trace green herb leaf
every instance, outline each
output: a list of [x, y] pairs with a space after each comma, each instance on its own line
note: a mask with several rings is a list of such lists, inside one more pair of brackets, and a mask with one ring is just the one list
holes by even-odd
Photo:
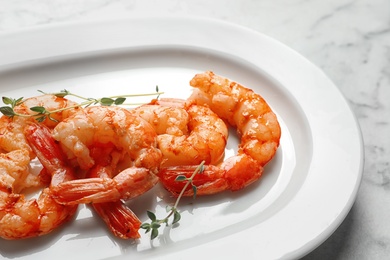
[[8, 105], [12, 105], [14, 101], [14, 99], [6, 97], [2, 97], [2, 100], [4, 104]]
[[15, 112], [14, 111], [11, 107], [5, 106], [1, 107], [0, 108], [0, 112], [4, 115], [10, 117], [11, 117], [15, 116]]
[[187, 177], [183, 175], [178, 175], [175, 179], [175, 181], [179, 181], [179, 182], [187, 180]]
[[160, 224], [157, 222], [153, 222], [152, 221], [151, 226], [152, 229], [156, 229], [160, 228], [161, 224]]
[[121, 97], [123, 98], [119, 97], [121, 98], [116, 98], [114, 102], [115, 105], [119, 105], [123, 104], [126, 100], [126, 98]]
[[14, 105], [14, 107], [20, 104], [21, 102], [22, 104], [23, 98], [22, 96], [21, 98], [19, 98], [15, 100], [14, 101], [13, 107]]
[[46, 117], [45, 115], [43, 116], [37, 117], [36, 119], [39, 123], [43, 123], [41, 122], [45, 121]]
[[153, 212], [149, 211], [147, 211], [147, 214], [150, 220], [151, 218], [152, 221], [156, 221], [156, 219], [157, 219], [155, 214]]
[[151, 225], [148, 223], [144, 223], [139, 227], [146, 230], [145, 233], [148, 233], [151, 229]]
[[110, 105], [114, 104], [114, 100], [110, 98], [102, 98], [100, 101], [100, 103], [104, 106], [112, 106]]
[[179, 222], [181, 218], [181, 215], [176, 209], [174, 213], [174, 218], [172, 224], [175, 224]]
[[197, 194], [197, 187], [194, 185], [192, 185], [193, 195], [193, 199], [195, 199]]
[[158, 237], [159, 232], [158, 229], [152, 229], [151, 236], [151, 240], [156, 239], [154, 238]]
[[21, 103], [23, 99], [23, 97], [16, 99], [11, 98], [7, 97], [2, 97], [2, 99], [3, 103], [7, 105], [11, 105], [12, 109], [13, 108]]
[[36, 107], [31, 107], [30, 110], [36, 112], [40, 114], [44, 114], [46, 111], [46, 109], [44, 107], [40, 106], [34, 106]]
[[63, 98], [71, 93], [67, 90], [65, 89], [63, 90], [62, 90], [58, 93], [54, 93], [55, 96]]

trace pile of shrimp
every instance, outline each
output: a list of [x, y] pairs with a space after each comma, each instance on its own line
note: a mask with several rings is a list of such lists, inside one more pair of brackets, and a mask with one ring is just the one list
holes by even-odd
[[[29, 238], [48, 234], [73, 218], [79, 204], [88, 204], [101, 218], [114, 235], [123, 239], [139, 239], [140, 220], [124, 202], [142, 195], [159, 183], [175, 197], [184, 189], [185, 183], [176, 181], [178, 175], [190, 176], [201, 162], [205, 162], [204, 171], [193, 178], [193, 183], [197, 188], [197, 195], [210, 195], [228, 190], [235, 191], [242, 189], [259, 179], [263, 173], [264, 166], [274, 157], [279, 145], [281, 131], [276, 115], [261, 96], [235, 82], [208, 71], [194, 76], [190, 83], [194, 90], [192, 95], [186, 100], [172, 99], [159, 99], [130, 110], [125, 108], [108, 106], [94, 106], [68, 109], [53, 115], [56, 121], [48, 119], [38, 124], [33, 117], [0, 117], [0, 237], [11, 240]], [[76, 105], [65, 98], [51, 95], [45, 95], [27, 99], [13, 109], [20, 114], [32, 114], [29, 108], [35, 106], [43, 106], [49, 111]], [[224, 153], [228, 138], [228, 126], [235, 127], [241, 140], [236, 155], [226, 159]], [[43, 187], [38, 198], [27, 199], [23, 193], [26, 189]], [[39, 174], [32, 174], [30, 163], [35, 157], [40, 161], [43, 168]], [[193, 196], [193, 190], [190, 186], [182, 195]]]

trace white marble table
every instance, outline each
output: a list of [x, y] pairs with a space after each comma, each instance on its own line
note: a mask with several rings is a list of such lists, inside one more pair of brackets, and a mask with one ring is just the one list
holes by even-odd
[[255, 0], [195, 0], [191, 1], [169, 0], [46, 0], [37, 1], [25, 0], [12, 1], [0, 0], [0, 32], [4, 32], [37, 26], [67, 22], [81, 22], [97, 20], [113, 19], [155, 14], [174, 15], [192, 15], [215, 18], [243, 25], [269, 35], [296, 50], [323, 70], [339, 88], [349, 102], [359, 121], [365, 142], [365, 163], [363, 179], [355, 204], [345, 220], [332, 236], [304, 259], [390, 259], [390, 136], [390, 53], [390, 0], [314, 0], [310, 1], [296, 0], [259, 1]]

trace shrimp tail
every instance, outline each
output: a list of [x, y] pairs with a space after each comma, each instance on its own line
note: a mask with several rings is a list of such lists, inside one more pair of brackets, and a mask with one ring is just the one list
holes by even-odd
[[52, 188], [53, 198], [59, 203], [63, 204], [72, 205], [84, 203], [91, 203], [93, 202], [98, 203], [107, 202], [107, 200], [118, 200], [121, 198], [121, 194], [119, 192], [115, 187], [115, 183], [112, 179], [108, 178], [90, 178], [88, 179], [81, 179], [65, 182], [57, 186]]
[[[124, 239], [136, 239], [140, 237], [138, 231], [140, 227], [141, 222], [135, 214], [124, 204], [122, 200], [109, 202], [99, 203], [91, 203], [92, 207], [95, 211], [101, 218], [112, 233], [117, 237]], [[94, 178], [98, 177], [103, 178], [108, 178], [113, 175], [113, 170], [110, 166], [97, 165], [89, 171], [88, 176], [90, 178]]]
[[25, 129], [24, 132], [28, 141], [30, 145], [33, 150], [37, 155], [44, 168], [50, 172], [54, 172], [56, 168], [64, 166], [65, 159], [63, 154], [60, 149], [54, 149], [52, 148], [59, 146], [51, 136], [50, 130], [46, 127], [40, 126], [34, 123], [30, 123]]
[[[201, 174], [197, 174], [192, 181], [192, 185], [196, 186], [198, 194], [211, 194], [226, 190], [236, 191], [242, 189], [261, 178], [263, 171], [263, 167], [274, 157], [280, 142], [281, 130], [277, 117], [263, 98], [252, 90], [226, 78], [216, 75], [210, 71], [195, 75], [189, 84], [196, 89], [187, 101], [189, 105], [193, 104], [207, 106], [222, 119], [229, 123], [229, 125], [236, 128], [240, 141], [237, 154], [231, 157], [226, 159], [219, 165], [214, 167], [208, 166], [208, 170]], [[166, 189], [175, 195], [185, 186], [176, 182], [176, 176], [183, 174], [188, 178], [188, 174], [187, 170], [193, 167], [181, 166], [183, 167], [169, 168], [163, 169], [159, 174], [163, 184]], [[186, 190], [184, 195], [191, 194], [191, 191]]]
[[221, 164], [221, 168], [225, 170], [224, 178], [226, 179], [229, 184], [229, 190], [236, 191], [241, 189], [261, 178], [263, 172], [263, 168], [260, 163], [249, 156], [245, 154], [241, 154], [236, 156], [231, 157], [226, 160]]
[[75, 179], [76, 177], [72, 168], [68, 167], [65, 156], [60, 148], [58, 144], [52, 136], [49, 128], [43, 125], [39, 125], [35, 123], [30, 123], [24, 130], [26, 137], [32, 149], [37, 156], [43, 167], [42, 177], [47, 179], [49, 174], [52, 176], [51, 185], [56, 185], [61, 182]]
[[[256, 181], [262, 176], [263, 168], [260, 163], [245, 154], [241, 154], [227, 159], [220, 166], [206, 165], [204, 171], [195, 175], [191, 183], [197, 188], [197, 195], [208, 195], [227, 190], [236, 191], [241, 189]], [[185, 181], [179, 181], [176, 179], [179, 175], [183, 175], [187, 178], [191, 178], [190, 177], [198, 166], [174, 166], [162, 168], [159, 173], [160, 181], [167, 190], [175, 196], [179, 195], [185, 185]], [[183, 194], [183, 196], [192, 196], [194, 193], [190, 185]]]
[[53, 197], [59, 204], [73, 205], [83, 203], [100, 203], [112, 201], [116, 201], [122, 199], [126, 200], [134, 198], [144, 193], [153, 187], [158, 182], [158, 178], [147, 169], [143, 168], [131, 167], [121, 172], [112, 179], [110, 178], [91, 178], [74, 180], [62, 183], [54, 187], [52, 187]]
[[[50, 188], [47, 187], [43, 189], [38, 199], [33, 198], [28, 200], [23, 194], [15, 193], [12, 187], [6, 191], [0, 189], [0, 237], [7, 239], [24, 239], [44, 235], [50, 233], [56, 228], [70, 220], [75, 214], [78, 206], [67, 206], [56, 203], [51, 196]], [[47, 127], [39, 124], [31, 123], [25, 127], [25, 137], [32, 149], [48, 172], [44, 173], [50, 178], [52, 176], [50, 185], [56, 185], [58, 181], [67, 180], [73, 178], [73, 174], [70, 168], [65, 167], [66, 163], [62, 161], [63, 157], [60, 154], [60, 148], [54, 141]]]
[[94, 209], [105, 223], [113, 234], [118, 237], [124, 239], [136, 239], [140, 237], [138, 231], [141, 225], [141, 222], [135, 214], [121, 201], [113, 201], [115, 202], [97, 203], [93, 203], [92, 205]]
[[[195, 175], [192, 181], [192, 184], [197, 187], [196, 195], [207, 195], [212, 194], [223, 191], [229, 189], [230, 186], [228, 182], [224, 177], [226, 171], [214, 165], [207, 165], [202, 172]], [[186, 178], [190, 178], [193, 173], [198, 166], [194, 165], [187, 165], [185, 166], [175, 166], [165, 167], [161, 169], [159, 173], [160, 181], [165, 188], [166, 189], [175, 196], [178, 196], [183, 189], [187, 181], [178, 181], [177, 177], [181, 175], [185, 176]], [[183, 196], [194, 196], [194, 191], [189, 184], [187, 188], [183, 194]]]

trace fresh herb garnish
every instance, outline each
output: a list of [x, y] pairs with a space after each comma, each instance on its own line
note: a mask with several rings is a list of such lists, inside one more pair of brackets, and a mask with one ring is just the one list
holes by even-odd
[[183, 175], [178, 175], [174, 181], [185, 181], [186, 183], [177, 198], [175, 204], [171, 207], [167, 206], [166, 208], [168, 213], [166, 217], [162, 219], [157, 219], [156, 214], [150, 211], [146, 211], [148, 216], [151, 221], [150, 223], [146, 222], [141, 225], [141, 228], [146, 230], [145, 233], [151, 232], [151, 240], [155, 239], [159, 233], [159, 229], [162, 224], [169, 225], [169, 218], [173, 216], [172, 225], [179, 222], [181, 218], [181, 215], [177, 208], [180, 201], [184, 193], [189, 185], [191, 185], [194, 194], [192, 198], [196, 198], [197, 191], [197, 187], [193, 184], [193, 180], [196, 174], [200, 174], [204, 172], [204, 161], [202, 161], [194, 171], [190, 177], [187, 177]]
[[23, 97], [16, 99], [11, 98], [7, 97], [2, 97], [2, 101], [6, 106], [0, 107], [0, 112], [5, 115], [9, 117], [19, 116], [20, 117], [31, 117], [35, 118], [39, 122], [43, 122], [47, 118], [53, 121], [56, 121], [51, 115], [55, 113], [75, 108], [82, 107], [87, 107], [93, 105], [111, 106], [114, 105], [139, 105], [134, 103], [129, 104], [125, 104], [126, 98], [132, 97], [151, 96], [156, 96], [157, 94], [156, 100], [163, 92], [159, 92], [158, 86], [156, 86], [156, 92], [154, 93], [131, 94], [127, 95], [122, 95], [99, 98], [100, 99], [82, 97], [82, 96], [73, 93], [65, 89], [59, 92], [55, 93], [46, 93], [42, 91], [38, 90], [40, 92], [44, 94], [51, 94], [62, 98], [66, 96], [72, 96], [80, 99], [84, 101], [76, 105], [54, 110], [50, 111], [43, 106], [39, 106], [31, 107], [30, 110], [36, 113], [31, 114], [21, 114], [16, 112], [14, 108], [19, 105], [23, 103]]

